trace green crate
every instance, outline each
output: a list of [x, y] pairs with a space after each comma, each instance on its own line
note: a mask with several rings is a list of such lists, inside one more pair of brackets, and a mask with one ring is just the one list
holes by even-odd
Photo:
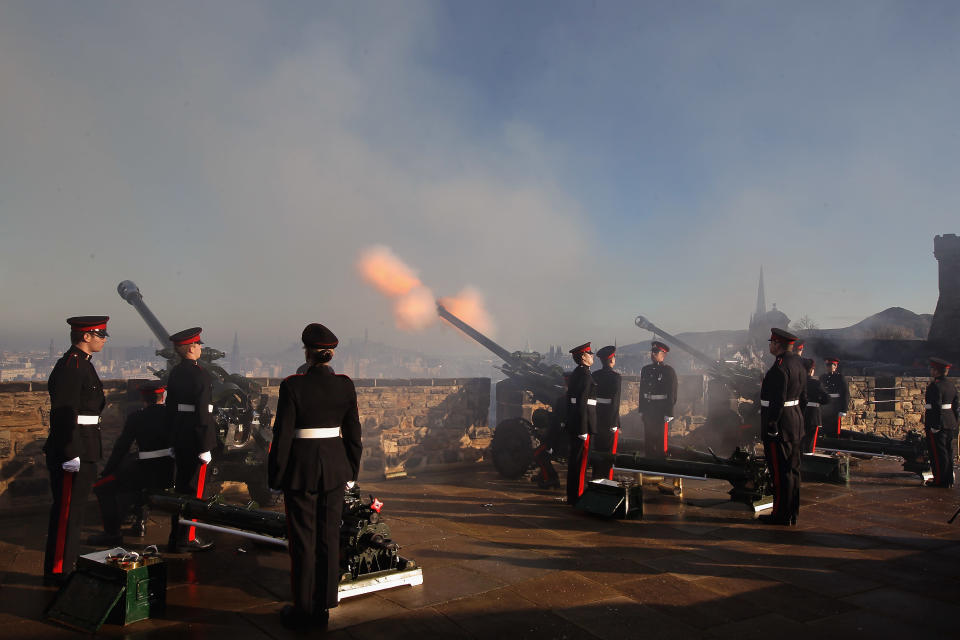
[[77, 562], [77, 569], [71, 574], [48, 610], [46, 617], [70, 627], [93, 633], [105, 622], [123, 626], [144, 619], [161, 616], [165, 612], [167, 567], [163, 560], [157, 557], [149, 557], [133, 568], [124, 568], [105, 563], [105, 557], [117, 550], [113, 549], [80, 556]]

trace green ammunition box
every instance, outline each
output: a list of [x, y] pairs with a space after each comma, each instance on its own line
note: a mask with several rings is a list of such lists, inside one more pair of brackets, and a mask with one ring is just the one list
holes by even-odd
[[105, 622], [122, 625], [161, 615], [165, 612], [167, 567], [160, 557], [149, 557], [121, 566], [107, 562], [106, 557], [120, 550], [112, 549], [79, 556], [77, 563], [77, 569], [70, 575], [66, 584], [61, 588], [46, 614], [47, 618], [70, 627], [93, 633]]
[[584, 488], [584, 492], [576, 504], [576, 508], [593, 514], [620, 519], [633, 519], [642, 517], [643, 511], [641, 485], [637, 484], [628, 485], [604, 479], [588, 482]]

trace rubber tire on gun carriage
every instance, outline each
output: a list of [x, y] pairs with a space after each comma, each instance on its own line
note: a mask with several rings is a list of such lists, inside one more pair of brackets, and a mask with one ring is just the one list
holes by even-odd
[[535, 441], [532, 423], [522, 418], [517, 417], [506, 419], [500, 422], [495, 429], [491, 443], [491, 457], [494, 465], [500, 475], [509, 479], [517, 479], [521, 477], [530, 469], [534, 462], [533, 455], [535, 447]]

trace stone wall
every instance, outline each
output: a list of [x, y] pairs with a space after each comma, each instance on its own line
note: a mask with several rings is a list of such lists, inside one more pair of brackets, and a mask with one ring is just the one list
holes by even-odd
[[[485, 377], [459, 379], [377, 380], [356, 380], [364, 446], [361, 477], [380, 478], [474, 462], [482, 458], [492, 436], [488, 421], [491, 381]], [[0, 383], [0, 507], [16, 499], [49, 498], [49, 488], [42, 449], [49, 427], [49, 396], [44, 382]], [[126, 407], [137, 406], [137, 392], [129, 390], [126, 380], [106, 380], [104, 384], [108, 402], [101, 425], [106, 456], [122, 428]], [[279, 379], [259, 379], [275, 408]]]

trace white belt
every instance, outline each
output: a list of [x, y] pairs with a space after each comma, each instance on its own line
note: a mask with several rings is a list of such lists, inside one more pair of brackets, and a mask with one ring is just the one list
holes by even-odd
[[817, 407], [821, 406], [820, 403], [816, 402], [808, 402], [807, 405], [809, 407]]
[[[799, 400], [792, 400], [790, 401], [785, 401], [783, 404], [784, 407], [796, 406], [799, 404]], [[761, 400], [761, 407], [770, 407], [770, 400]]]
[[138, 459], [142, 460], [147, 459], [151, 459], [165, 457], [174, 457], [174, 451], [172, 447], [167, 449], [161, 449], [149, 451], [138, 451]]
[[[178, 404], [177, 408], [179, 412], [196, 412], [196, 406], [191, 404]], [[208, 404], [207, 409], [208, 413], [213, 413], [213, 404]]]
[[836, 393], [829, 393], [831, 394], [827, 394], [832, 398], [839, 398], [840, 396], [840, 394]]
[[610, 404], [612, 403], [612, 399], [610, 398], [597, 398], [596, 401], [597, 404]]
[[666, 400], [668, 395], [664, 395], [644, 394], [644, 398], [650, 400]]
[[314, 428], [296, 429], [294, 432], [294, 438], [305, 439], [312, 439], [335, 438], [340, 436], [340, 427], [329, 427], [327, 428]]
[[100, 416], [82, 415], [77, 415], [77, 425], [94, 425], [99, 424], [101, 419]]
[[[947, 410], [952, 409], [952, 404], [943, 404], [939, 406], [941, 410]], [[925, 404], [925, 409], [934, 409], [933, 405], [929, 404]]]
[[[595, 399], [587, 399], [586, 402], [587, 405], [596, 406], [598, 401]], [[573, 404], [577, 404], [577, 398], [570, 398], [570, 403]]]

